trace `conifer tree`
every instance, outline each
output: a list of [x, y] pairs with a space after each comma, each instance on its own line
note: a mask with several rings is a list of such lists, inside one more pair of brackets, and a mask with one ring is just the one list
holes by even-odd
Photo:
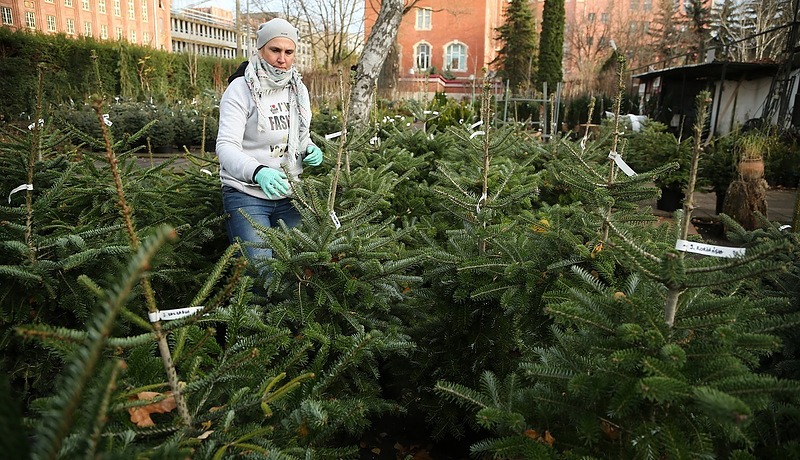
[[542, 26], [538, 59], [538, 73], [537, 84], [546, 82], [552, 89], [563, 80], [563, 71], [562, 67], [565, 20], [565, 6], [564, 1], [552, 0], [545, 0], [542, 15]]
[[[774, 401], [793, 401], [798, 383], [759, 372], [760, 359], [778, 349], [777, 331], [796, 328], [800, 315], [787, 309], [786, 298], [748, 296], [752, 279], [781, 270], [788, 262], [785, 254], [792, 249], [791, 241], [772, 224], [765, 233], [749, 234], [734, 225], [732, 239], [745, 247], [745, 255], [725, 259], [689, 255], [676, 249], [676, 240], [685, 242], [693, 204], [694, 179], [690, 178], [684, 210], [675, 214], [676, 226], [653, 226], [635, 203], [651, 192], [640, 174], [618, 177], [622, 146], [614, 142], [610, 160], [605, 151], [595, 152], [598, 146], [584, 143], [585, 148], [562, 143], [569, 159], [555, 162], [559, 177], [578, 189], [582, 211], [572, 208], [573, 216], [586, 226], [571, 226], [588, 247], [556, 267], [569, 267], [573, 275], [563, 274], [556, 288], [543, 295], [547, 311], [554, 321], [550, 342], [530, 349], [519, 366], [519, 380], [486, 374], [480, 388], [440, 381], [436, 391], [476, 410], [476, 421], [497, 435], [473, 446], [473, 451], [488, 452], [499, 458], [514, 458], [549, 444], [556, 452], [569, 450], [571, 455], [689, 458], [705, 456], [746, 456], [759, 441], [761, 424], [752, 423], [775, 411]], [[696, 125], [691, 177], [696, 177], [704, 115]], [[706, 93], [698, 99], [698, 114], [706, 112]], [[669, 165], [643, 174], [650, 177], [675, 166]], [[786, 453], [793, 446], [790, 440], [774, 450]]]
[[516, 94], [529, 88], [533, 83], [535, 79], [537, 64], [535, 59], [537, 44], [534, 14], [527, 0], [510, 0], [505, 10], [505, 19], [503, 24], [497, 28], [498, 38], [503, 44], [492, 64], [498, 64], [498, 76], [504, 81], [508, 80], [511, 91]]

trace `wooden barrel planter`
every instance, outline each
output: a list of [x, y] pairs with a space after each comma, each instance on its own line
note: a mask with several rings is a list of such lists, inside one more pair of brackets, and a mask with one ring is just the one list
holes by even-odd
[[755, 181], [761, 179], [764, 175], [764, 163], [763, 159], [744, 159], [739, 162], [739, 173], [742, 180], [749, 181]]

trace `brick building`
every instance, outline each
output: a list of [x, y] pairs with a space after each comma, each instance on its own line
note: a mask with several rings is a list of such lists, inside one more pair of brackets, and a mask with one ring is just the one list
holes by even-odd
[[2, 19], [2, 26], [17, 29], [37, 30], [46, 34], [62, 33], [73, 37], [86, 36], [101, 40], [116, 40], [123, 39], [129, 42], [169, 51], [171, 50], [170, 11], [171, 0], [0, 0], [0, 15]]
[[[491, 69], [491, 63], [502, 45], [497, 39], [497, 29], [503, 22], [507, 0], [417, 0], [403, 18], [398, 33], [398, 57], [391, 64], [396, 67], [397, 82], [396, 95], [400, 97], [417, 97], [439, 91], [454, 97], [462, 97], [472, 91], [472, 82], [483, 77], [482, 68]], [[649, 29], [658, 12], [659, 0], [565, 0], [564, 77], [566, 94], [597, 91], [599, 68], [612, 54], [612, 44], [629, 57], [629, 64], [646, 63], [651, 57], [643, 44], [650, 40]], [[365, 32], [369, 33], [377, 17], [380, 7], [380, 0], [365, 0]], [[530, 0], [535, 20], [539, 29], [544, 0]], [[677, 12], [685, 12], [686, 2], [676, 0]], [[716, 2], [712, 0], [705, 0], [706, 7], [712, 8]]]
[[[429, 96], [436, 92], [444, 92], [449, 96], [458, 98], [471, 96], [476, 84], [480, 92], [480, 79], [484, 76], [483, 71], [496, 56], [499, 45], [494, 31], [501, 23], [505, 0], [419, 0], [403, 18], [398, 31], [398, 59], [392, 65], [396, 66], [397, 81], [396, 96], [401, 97]], [[369, 32], [374, 24], [380, 8], [380, 0], [365, 0], [365, 31]]]

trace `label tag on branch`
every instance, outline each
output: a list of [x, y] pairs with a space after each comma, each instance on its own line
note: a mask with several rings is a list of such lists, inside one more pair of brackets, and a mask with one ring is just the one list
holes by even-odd
[[200, 172], [204, 173], [210, 176], [213, 176], [212, 172], [205, 168], [202, 168], [201, 170], [200, 168]]
[[477, 127], [482, 125], [483, 124], [483, 120], [480, 120], [474, 123], [470, 126], [471, 129], [475, 129]]
[[[37, 125], [36, 121], [35, 123], [31, 123], [28, 127], [29, 130], [33, 130]], [[38, 121], [38, 125], [39, 127], [43, 127], [44, 125], [44, 119], [41, 119], [41, 117]]]
[[159, 321], [165, 321], [181, 319], [190, 316], [203, 309], [205, 307], [200, 306], [196, 307], [190, 307], [168, 310], [158, 310], [147, 314], [151, 323]]
[[341, 226], [341, 224], [335, 212], [336, 211], [331, 210], [329, 214], [330, 217], [336, 229], [339, 229]]
[[613, 160], [618, 167], [628, 176], [633, 176], [637, 175], [632, 169], [622, 158], [617, 152], [611, 151], [609, 154], [608, 158]]
[[473, 132], [470, 136], [470, 139], [472, 139], [477, 136], [480, 135], [484, 135], [485, 133], [485, 131], [479, 130], [481, 131], [477, 131]]
[[109, 114], [103, 114], [103, 121], [107, 126], [111, 127], [113, 123], [110, 119], [110, 118]]
[[716, 257], [731, 258], [745, 255], [745, 249], [713, 245], [695, 242], [680, 239], [676, 241], [675, 249], [686, 252], [690, 252], [700, 254]]
[[336, 132], [325, 135], [325, 139], [328, 140], [330, 140], [341, 136], [342, 135], [342, 131], [337, 131], [339, 132]]
[[9, 194], [8, 199], [8, 203], [11, 204], [11, 196], [14, 194], [23, 190], [29, 190], [29, 191], [33, 190], [33, 184], [23, 184], [13, 189]]
[[482, 202], [485, 202], [487, 198], [487, 194], [485, 193], [483, 193], [479, 199], [476, 206], [476, 213], [479, 213], [480, 211], [480, 207]]

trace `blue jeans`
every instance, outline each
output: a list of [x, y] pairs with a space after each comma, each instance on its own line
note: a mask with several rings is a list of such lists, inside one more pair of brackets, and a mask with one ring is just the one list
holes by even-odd
[[[260, 260], [272, 258], [272, 249], [265, 247], [264, 240], [246, 218], [241, 214], [240, 210], [250, 216], [252, 220], [266, 227], [279, 226], [278, 221], [282, 220], [288, 227], [296, 227], [301, 221], [301, 216], [290, 199], [286, 198], [275, 200], [269, 200], [251, 196], [237, 190], [229, 186], [222, 186], [223, 210], [230, 215], [226, 223], [230, 243], [241, 241], [249, 259], [255, 266], [259, 266]], [[260, 269], [259, 273], [263, 275], [266, 270]]]

